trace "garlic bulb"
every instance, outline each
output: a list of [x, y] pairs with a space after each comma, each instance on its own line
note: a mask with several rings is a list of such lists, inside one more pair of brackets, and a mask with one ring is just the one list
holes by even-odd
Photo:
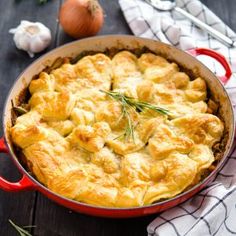
[[49, 29], [46, 26], [39, 22], [31, 22], [24, 20], [23, 20], [17, 28], [11, 29], [10, 28], [9, 33], [15, 34], [13, 38], [16, 46], [19, 49], [27, 51], [30, 57], [33, 57], [35, 52], [36, 53], [40, 52], [43, 50], [50, 44], [51, 40], [51, 33]]

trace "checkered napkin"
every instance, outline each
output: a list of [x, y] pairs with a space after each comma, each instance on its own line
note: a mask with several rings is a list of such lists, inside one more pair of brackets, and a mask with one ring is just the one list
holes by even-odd
[[[236, 235], [236, 143], [229, 158], [213, 183], [209, 185], [191, 199], [177, 206], [158, 215], [156, 219], [150, 223], [147, 229], [149, 235], [168, 236], [203, 236], [212, 235], [221, 236]], [[231, 65], [233, 72], [236, 72], [236, 48], [229, 48], [224, 45], [197, 27], [187, 19], [176, 12], [162, 12], [155, 9], [153, 7], [141, 0], [119, 0], [120, 5], [124, 15], [132, 31], [136, 36], [154, 39], [173, 45], [184, 50], [197, 47], [201, 47], [210, 48], [223, 54], [228, 60]], [[176, 0], [177, 6], [183, 9], [229, 37], [236, 40], [236, 34], [228, 27], [212, 12], [198, 0]], [[230, 80], [225, 86], [231, 98], [231, 100], [236, 112], [236, 77], [233, 75]], [[222, 67], [214, 61], [202, 55], [199, 59], [214, 72], [219, 75], [223, 73]]]

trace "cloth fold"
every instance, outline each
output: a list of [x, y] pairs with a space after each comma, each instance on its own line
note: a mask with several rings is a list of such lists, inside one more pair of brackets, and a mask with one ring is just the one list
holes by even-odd
[[[168, 236], [203, 236], [212, 235], [221, 236], [236, 235], [236, 143], [234, 143], [232, 151], [225, 164], [214, 181], [193, 197], [187, 201], [169, 210], [157, 215], [156, 219], [148, 225], [147, 230], [149, 235]], [[232, 67], [233, 75], [227, 83], [225, 87], [231, 99], [236, 116], [236, 78], [234, 75], [236, 72], [236, 48], [229, 48], [202, 30], [197, 27], [185, 17], [174, 11], [163, 12], [157, 10], [142, 0], [119, 0], [121, 9], [134, 35], [141, 37], [155, 39], [172, 45], [183, 50], [186, 50], [197, 47], [201, 47], [210, 48], [224, 55]], [[236, 34], [226, 25], [217, 16], [198, 0], [176, 0], [177, 6], [183, 9], [232, 39], [236, 41]], [[221, 65], [208, 57], [202, 56], [198, 58], [217, 75], [221, 75], [224, 71]]]

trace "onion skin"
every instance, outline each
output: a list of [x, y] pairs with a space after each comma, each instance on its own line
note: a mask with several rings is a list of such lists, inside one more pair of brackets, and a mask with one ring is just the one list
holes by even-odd
[[64, 31], [69, 35], [74, 38], [79, 38], [91, 36], [96, 35], [103, 25], [104, 19], [102, 7], [100, 5], [97, 0], [66, 0], [62, 5], [59, 12], [59, 21]]

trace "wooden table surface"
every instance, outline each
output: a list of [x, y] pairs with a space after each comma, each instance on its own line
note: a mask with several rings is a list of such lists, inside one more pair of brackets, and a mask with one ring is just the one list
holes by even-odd
[[[59, 235], [63, 236], [98, 235], [146, 235], [146, 226], [158, 215], [131, 219], [109, 219], [93, 217], [73, 212], [63, 207], [58, 205], [37, 192], [27, 192], [11, 193], [0, 190], [0, 236], [11, 236], [18, 235], [8, 221], [10, 219], [18, 225], [36, 225], [36, 228], [31, 230], [32, 235], [45, 236], [52, 236]], [[40, 55], [30, 59], [26, 53], [16, 49], [12, 39], [12, 35], [8, 34], [8, 30], [18, 25], [21, 20], [40, 21], [49, 27], [52, 31], [53, 39], [50, 47], [47, 51], [57, 46], [73, 40], [62, 31], [58, 24], [57, 18], [58, 10], [63, 1], [61, 0], [50, 0], [46, 5], [38, 5], [36, 0], [0, 0], [0, 50], [1, 54], [0, 61], [0, 110], [3, 111], [4, 102], [8, 92], [17, 77], [21, 71]], [[99, 34], [131, 34], [131, 33], [119, 7], [118, 0], [99, 0], [105, 11], [105, 24]], [[236, 31], [236, 7], [235, 0], [201, 0], [230, 26]], [[0, 154], [0, 175], [12, 181], [17, 181], [20, 177], [18, 170], [7, 155]], [[0, 127], [0, 134], [2, 134], [2, 127]], [[2, 116], [0, 121], [2, 124]]]

